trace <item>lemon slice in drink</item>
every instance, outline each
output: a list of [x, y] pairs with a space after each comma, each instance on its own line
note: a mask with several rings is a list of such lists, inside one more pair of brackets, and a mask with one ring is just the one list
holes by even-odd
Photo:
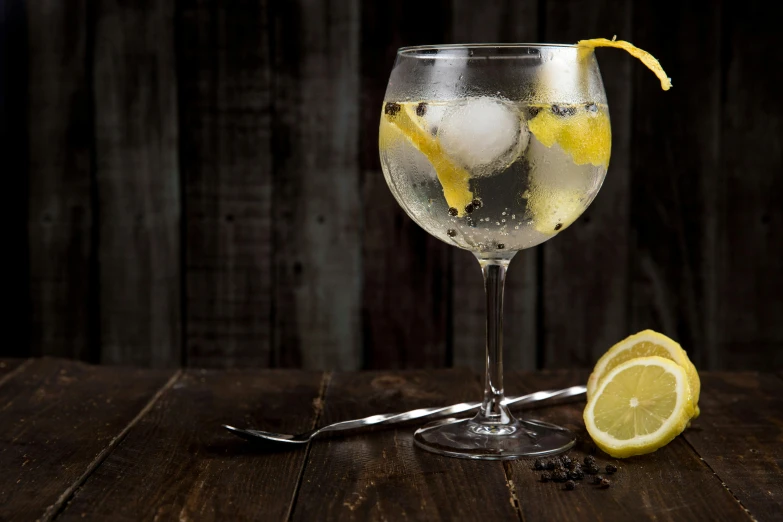
[[588, 433], [599, 448], [614, 457], [621, 458], [650, 453], [669, 443], [685, 429], [691, 417], [692, 405], [690, 388], [685, 370], [672, 360], [652, 356], [632, 359], [617, 366], [606, 375], [585, 408], [583, 416]]
[[570, 226], [581, 214], [584, 210], [586, 204], [582, 201], [583, 193], [576, 191], [571, 191], [535, 184], [527, 193], [527, 207], [533, 218], [534, 227], [541, 233], [552, 235]]
[[446, 155], [439, 140], [428, 132], [420, 125], [421, 119], [415, 112], [412, 103], [396, 104], [386, 103], [382, 118], [380, 134], [380, 147], [382, 151], [391, 146], [396, 139], [392, 127], [400, 133], [430, 161], [441, 184], [446, 202], [451, 207], [457, 209], [458, 216], [462, 216], [466, 213], [465, 207], [473, 201], [473, 195], [470, 189], [470, 174]]
[[[611, 132], [609, 118], [605, 108], [600, 108], [596, 104], [583, 105], [539, 106], [537, 114], [528, 121], [528, 128], [540, 144], [548, 148], [558, 146], [563, 152], [555, 152], [556, 157], [565, 153], [565, 160], [576, 165], [590, 164], [604, 168], [608, 166], [611, 150]], [[533, 175], [529, 192], [527, 205], [533, 219], [534, 226], [540, 233], [552, 235], [566, 228], [576, 220], [586, 208], [583, 189], [572, 190], [558, 185], [557, 178], [551, 179]]]
[[656, 356], [671, 360], [683, 368], [687, 375], [692, 396], [691, 400], [694, 410], [692, 414], [694, 418], [699, 416], [698, 404], [700, 392], [700, 379], [697, 371], [684, 349], [676, 342], [663, 334], [650, 330], [645, 330], [630, 336], [611, 347], [597, 362], [588, 380], [587, 387], [587, 397], [590, 401], [607, 375], [617, 366], [627, 361], [641, 357]]
[[548, 108], [542, 108], [537, 115], [528, 122], [528, 127], [532, 134], [545, 146], [551, 147], [556, 143], [571, 157], [576, 165], [591, 164], [597, 166], [608, 166], [611, 152], [611, 129], [608, 114], [604, 111], [590, 111], [581, 106], [572, 108], [573, 115], [562, 115], [556, 114]]

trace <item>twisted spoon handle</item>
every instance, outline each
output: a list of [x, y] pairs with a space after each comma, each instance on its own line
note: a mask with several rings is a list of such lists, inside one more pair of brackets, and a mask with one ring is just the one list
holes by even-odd
[[[374, 415], [359, 419], [339, 422], [314, 430], [311, 436], [322, 433], [348, 430], [373, 425], [400, 423], [415, 419], [426, 417], [437, 417], [454, 415], [477, 409], [481, 406], [482, 402], [465, 402], [443, 407], [422, 408], [402, 413]], [[510, 406], [542, 401], [548, 399], [556, 399], [574, 397], [586, 393], [586, 386], [580, 385], [562, 389], [541, 391], [521, 396], [511, 397], [506, 397], [502, 404]]]

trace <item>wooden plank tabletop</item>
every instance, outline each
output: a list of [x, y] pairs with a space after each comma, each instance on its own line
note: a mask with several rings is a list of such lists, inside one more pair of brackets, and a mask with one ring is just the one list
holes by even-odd
[[[447, 404], [480, 396], [480, 378], [466, 370], [327, 373], [292, 370], [150, 370], [92, 366], [62, 359], [0, 360], [0, 520], [454, 520], [487, 517], [498, 520], [783, 520], [783, 379], [780, 374], [738, 373], [703, 373], [702, 414], [682, 436], [652, 455], [623, 460], [611, 459], [590, 444], [581, 420], [582, 402], [531, 409], [526, 414], [576, 429], [580, 442], [569, 454], [576, 459], [592, 453], [601, 465], [612, 463], [620, 468], [608, 490], [581, 481], [573, 492], [558, 484], [541, 482], [530, 461], [484, 462], [440, 457], [415, 448], [412, 439], [413, 425], [324, 440], [291, 449], [250, 443], [233, 437], [219, 427], [222, 422], [293, 434], [315, 426], [370, 414]], [[584, 371], [508, 373], [507, 390], [512, 394], [581, 383], [587, 378]]]

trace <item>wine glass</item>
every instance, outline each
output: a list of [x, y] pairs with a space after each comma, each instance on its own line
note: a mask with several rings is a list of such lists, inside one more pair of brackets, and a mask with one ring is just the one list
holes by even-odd
[[435, 423], [418, 429], [413, 437], [418, 446], [443, 455], [479, 459], [510, 459], [526, 456], [555, 454], [571, 448], [576, 440], [571, 430], [535, 420], [517, 420], [503, 404], [502, 325], [503, 288], [507, 267], [517, 251], [540, 244], [567, 228], [591, 203], [603, 183], [610, 155], [611, 133], [605, 91], [593, 50], [572, 45], [536, 44], [477, 44], [406, 47], [399, 49], [386, 91], [381, 116], [379, 145], [382, 168], [390, 190], [407, 214], [431, 235], [474, 254], [483, 272], [487, 305], [485, 393], [481, 409], [473, 419]]

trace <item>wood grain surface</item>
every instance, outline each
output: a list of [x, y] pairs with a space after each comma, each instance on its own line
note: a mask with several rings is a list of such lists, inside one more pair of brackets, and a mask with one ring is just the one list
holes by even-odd
[[[294, 434], [321, 425], [371, 414], [471, 400], [481, 395], [478, 379], [468, 370], [430, 370], [325, 374], [295, 370], [145, 370], [89, 365], [57, 359], [34, 359], [25, 361], [0, 360], [0, 370], [19, 366], [0, 377], [0, 422], [5, 429], [0, 436], [0, 519], [5, 521], [106, 519], [117, 520], [447, 520], [488, 517], [512, 520], [777, 520], [781, 511], [781, 434], [778, 424], [782, 412], [783, 378], [775, 374], [703, 372], [702, 414], [683, 435], [653, 454], [626, 459], [611, 459], [590, 444], [581, 417], [583, 401], [526, 409], [518, 415], [566, 425], [578, 433], [578, 445], [568, 453], [578, 460], [591, 453], [602, 467], [609, 462], [620, 467], [607, 490], [583, 480], [570, 492], [557, 483], [542, 483], [531, 459], [504, 462], [476, 461], [438, 457], [413, 446], [412, 434], [418, 423], [326, 438], [295, 448], [243, 441], [221, 430], [223, 423]], [[509, 372], [505, 387], [512, 394], [584, 383], [585, 371]]]
[[96, 361], [98, 356], [97, 331], [96, 266], [92, 239], [94, 227], [92, 149], [93, 122], [89, 64], [87, 59], [89, 42], [87, 2], [79, 1], [66, 5], [56, 1], [29, 3], [27, 20], [29, 65], [28, 153], [30, 202], [28, 218], [31, 319], [31, 354], [67, 357]]
[[[670, 444], [651, 454], [625, 459], [614, 459], [595, 448], [584, 428], [582, 417], [584, 402], [526, 411], [529, 417], [562, 425], [577, 431], [578, 445], [568, 453], [573, 458], [581, 460], [588, 454], [593, 454], [600, 467], [610, 464], [616, 465], [620, 470], [611, 476], [602, 474], [613, 482], [605, 491], [590, 483], [588, 474], [572, 491], [565, 491], [563, 484], [540, 482], [540, 472], [533, 471], [533, 460], [512, 461], [507, 464], [524, 521], [567, 520], [666, 520], [673, 521], [694, 520], [751, 520], [740, 504], [682, 437], [678, 437]], [[587, 372], [566, 371], [553, 373], [512, 373], [507, 380], [506, 388], [511, 393], [522, 393], [568, 386], [585, 383]]]
[[[489, 518], [496, 520], [517, 520], [501, 463], [442, 458], [415, 448], [412, 437], [415, 426], [409, 425], [371, 433], [314, 442], [310, 452], [293, 514], [293, 520], [447, 520]], [[418, 407], [449, 404], [456, 401], [474, 400], [482, 395], [477, 380], [470, 372], [457, 370], [381, 372], [353, 374], [337, 373], [332, 379], [326, 394], [323, 424], [384, 412], [406, 411]]]
[[[720, 154], [727, 149], [720, 142], [721, 111], [724, 106], [720, 97], [721, 66], [726, 63], [721, 51], [721, 9], [706, 10], [694, 4], [668, 0], [662, 3], [634, 4], [634, 38], [637, 45], [654, 52], [673, 81], [672, 90], [662, 92], [659, 83], [643, 66], [634, 68], [632, 160], [631, 220], [635, 243], [631, 254], [631, 332], [652, 328], [674, 338], [686, 349], [698, 368], [708, 368], [717, 366], [715, 338], [717, 300], [723, 299], [716, 291], [717, 234], [722, 233], [714, 220], [729, 209], [718, 206], [714, 192], [721, 187]], [[687, 35], [694, 40], [684, 47], [676, 43]], [[742, 313], [738, 300], [730, 306], [736, 313]], [[675, 17], [667, 16], [674, 8], [679, 14]]]
[[20, 366], [30, 364], [31, 360], [19, 359], [0, 359], [0, 384], [4, 383], [11, 378], [12, 374], [20, 370]]
[[705, 462], [721, 479], [725, 486], [757, 520], [777, 520], [783, 515], [783, 430], [780, 423], [783, 418], [783, 380], [772, 374], [738, 373], [703, 374], [700, 403], [701, 415], [685, 433], [685, 439]]
[[181, 209], [178, 142], [176, 62], [174, 39], [174, 0], [122, 3], [116, 0], [102, 0], [94, 3], [93, 82], [95, 121], [95, 161], [98, 204], [95, 209], [99, 229], [97, 241], [100, 285], [100, 322], [101, 362], [130, 363], [156, 367], [179, 366], [182, 358], [180, 226]]
[[362, 2], [360, 153], [363, 225], [362, 315], [364, 340], [364, 368], [440, 367], [448, 363], [450, 347], [449, 313], [451, 276], [450, 265], [451, 248], [424, 231], [407, 216], [391, 194], [381, 170], [378, 148], [378, 130], [383, 99], [398, 47], [448, 40], [450, 4], [447, 0], [439, 0], [423, 3], [415, 0]]
[[120, 368], [107, 369], [76, 362], [53, 359], [39, 359], [26, 366], [0, 387], [0, 470], [0, 521], [48, 520], [58, 513], [72, 493], [122, 439], [125, 429], [171, 378], [173, 371]]
[[273, 120], [274, 170], [274, 279], [275, 283], [274, 346], [275, 360], [278, 365], [311, 368], [358, 369], [361, 365], [361, 230], [361, 204], [358, 161], [359, 125], [360, 2], [356, 0], [329, 3], [297, 1], [272, 3], [275, 85], [274, 89], [275, 107]]
[[296, 372], [279, 370], [222, 372], [193, 370], [185, 373], [129, 432], [123, 441], [76, 493], [58, 520], [104, 519], [119, 520], [284, 520], [291, 504], [306, 454], [305, 445], [293, 450], [255, 445], [242, 441], [220, 428], [224, 423], [285, 433], [295, 433], [311, 429], [319, 412], [323, 377], [320, 372]]
[[775, 20], [783, 18], [783, 4], [775, 3], [765, 7], [760, 1], [742, 5], [729, 3], [724, 4], [721, 57], [725, 64], [721, 72], [721, 110], [720, 130], [721, 158], [720, 182], [715, 188], [716, 209], [708, 214], [714, 221], [716, 248], [710, 253], [716, 257], [717, 269], [716, 280], [710, 281], [716, 308], [714, 319], [717, 367], [725, 369], [749, 368], [765, 371], [783, 366], [783, 281], [779, 264], [773, 260], [783, 255], [783, 206], [776, 197], [783, 189], [783, 109], [778, 102], [783, 81], [783, 68], [768, 66], [772, 58], [763, 51], [777, 45]]
[[269, 34], [271, 27], [266, 2], [213, 2], [190, 1], [182, 3], [177, 19], [179, 30], [177, 34], [181, 169], [184, 188], [186, 301], [186, 363], [198, 367], [228, 367], [267, 366], [272, 362], [273, 253], [272, 198], [273, 189], [272, 132], [273, 74]]

